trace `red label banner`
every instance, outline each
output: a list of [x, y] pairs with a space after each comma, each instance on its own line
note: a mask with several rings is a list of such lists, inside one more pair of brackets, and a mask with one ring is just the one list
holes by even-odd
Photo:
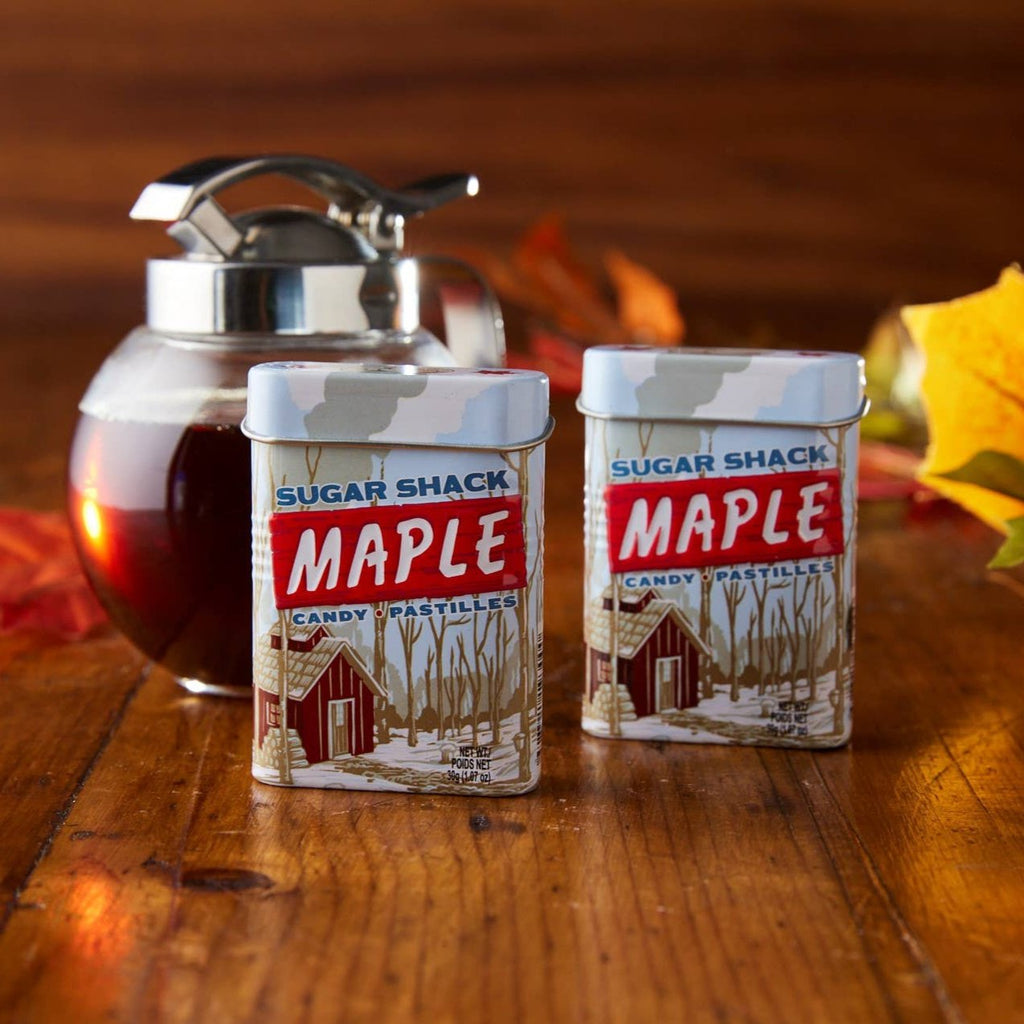
[[353, 509], [275, 513], [269, 518], [275, 601], [278, 609], [362, 603], [414, 598], [449, 597], [521, 588], [527, 583], [520, 497], [516, 495], [418, 504], [386, 505]]
[[834, 555], [844, 551], [841, 481], [838, 469], [675, 481], [610, 484], [605, 489], [611, 570], [615, 572], [655, 569], [687, 568], [755, 562], [768, 562]]

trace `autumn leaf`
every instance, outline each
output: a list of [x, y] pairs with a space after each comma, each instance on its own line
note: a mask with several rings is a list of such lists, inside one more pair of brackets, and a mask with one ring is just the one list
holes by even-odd
[[569, 243], [562, 216], [553, 214], [539, 220], [526, 232], [517, 245], [513, 257], [513, 266], [560, 328], [600, 343], [621, 343], [630, 340], [602, 295], [600, 284], [577, 258]]
[[1018, 267], [1004, 269], [996, 286], [950, 302], [903, 308], [901, 318], [926, 359], [920, 388], [929, 424], [929, 445], [921, 471], [921, 481], [954, 500], [1003, 533], [1011, 533], [1013, 521], [1024, 517], [1024, 495], [1018, 489], [992, 486], [996, 478], [1005, 481], [1006, 462], [999, 468], [986, 456], [987, 471], [981, 473], [975, 460], [983, 453], [997, 454], [1024, 463], [1024, 276]]
[[616, 250], [609, 250], [604, 257], [605, 268], [616, 292], [619, 321], [635, 341], [654, 345], [673, 346], [681, 343], [685, 332], [685, 324], [677, 305], [675, 292], [649, 270]]
[[986, 450], [977, 453], [962, 467], [938, 475], [950, 480], [974, 484], [991, 491], [1024, 501], [1024, 462], [1003, 452]]
[[1024, 517], [1017, 517], [1007, 522], [1008, 536], [996, 554], [990, 561], [987, 567], [992, 569], [1011, 568], [1024, 562]]
[[[947, 479], [974, 484], [990, 491], [1024, 501], [1024, 462], [1005, 453], [993, 451], [978, 452], [968, 463], [958, 469], [940, 475]], [[1009, 519], [1005, 526], [1009, 536], [988, 565], [989, 568], [1009, 568], [1024, 562], [1024, 517]]]
[[37, 512], [18, 508], [0, 507], [0, 634], [23, 630], [33, 630], [69, 639], [81, 639], [105, 621], [105, 616], [88, 586], [75, 555], [66, 518], [57, 512]]

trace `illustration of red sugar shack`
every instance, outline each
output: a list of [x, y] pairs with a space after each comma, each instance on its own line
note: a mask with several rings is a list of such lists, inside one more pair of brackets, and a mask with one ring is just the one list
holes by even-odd
[[[699, 657], [710, 653], [674, 602], [661, 599], [657, 591], [652, 588], [644, 590], [620, 590], [618, 596], [618, 615], [593, 615], [588, 640], [589, 664], [589, 701], [598, 707], [611, 699], [611, 645], [610, 626], [614, 617], [617, 629], [616, 659], [621, 717], [627, 719], [696, 706], [699, 699]], [[612, 590], [609, 586], [603, 593], [599, 608], [607, 613], [613, 610]]]
[[857, 423], [865, 410], [862, 360], [855, 354], [726, 349], [664, 349], [639, 346], [602, 346], [586, 350], [579, 407], [586, 417], [585, 560], [585, 637], [589, 652], [581, 727], [593, 735], [616, 738], [825, 748], [844, 744], [850, 736], [856, 516]]
[[262, 364], [249, 371], [245, 431], [253, 443], [253, 563], [254, 707], [253, 777], [270, 785], [511, 796], [535, 787], [540, 772], [543, 632], [543, 446], [553, 424], [548, 414], [547, 379], [537, 371], [291, 362]]
[[[288, 662], [287, 726], [291, 766], [298, 767], [374, 751], [374, 710], [376, 697], [383, 701], [385, 694], [349, 641], [331, 636], [322, 625], [302, 630], [294, 628], [287, 640]], [[276, 740], [281, 722], [280, 693], [257, 689], [256, 745], [261, 750], [271, 729]], [[281, 649], [280, 633], [270, 633], [259, 638], [255, 658], [266, 663], [265, 679], [275, 679], [278, 653]]]

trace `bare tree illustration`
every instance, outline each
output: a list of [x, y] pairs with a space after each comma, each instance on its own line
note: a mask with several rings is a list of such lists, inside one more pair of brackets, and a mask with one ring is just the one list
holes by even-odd
[[279, 710], [281, 742], [279, 752], [279, 777], [282, 784], [289, 785], [293, 782], [290, 760], [288, 725], [288, 709], [289, 645], [288, 641], [290, 621], [290, 613], [282, 611], [278, 615], [281, 640], [278, 658], [278, 676]]
[[[701, 572], [700, 599], [698, 630], [700, 638], [704, 641], [706, 649], [710, 652], [714, 650], [714, 638], [712, 634], [712, 617], [711, 612], [713, 572], [705, 567]], [[701, 683], [701, 699], [714, 697], [714, 682], [712, 672], [714, 655], [701, 653], [698, 660]], [[709, 433], [706, 440], [707, 454], [711, 452], [711, 438]], [[707, 471], [702, 468], [699, 475], [700, 479], [706, 479]], [[706, 446], [702, 440], [701, 450]]]
[[749, 613], [746, 628], [746, 658], [748, 668], [752, 668], [758, 664], [756, 657], [755, 642], [755, 637], [757, 617], [756, 610], [751, 609]]
[[[594, 493], [594, 489], [588, 487], [584, 494], [585, 515], [584, 610], [584, 638], [589, 639], [593, 634], [593, 624], [591, 620], [593, 615], [591, 596], [596, 588], [596, 553], [600, 514], [600, 500]], [[604, 421], [588, 416], [585, 420], [586, 442], [585, 450], [586, 466], [586, 479], [590, 479], [593, 472], [590, 462], [598, 457], [598, 434], [604, 430]], [[585, 711], [597, 681], [592, 678], [592, 658], [586, 657], [585, 662]], [[605, 444], [602, 439], [602, 451]]]
[[[619, 616], [621, 596], [620, 591], [620, 579], [618, 573], [610, 572], [610, 602], [608, 635], [609, 639], [609, 670], [610, 700], [608, 705], [609, 723], [609, 734], [613, 736], [621, 736], [621, 712], [619, 698], [618, 662]], [[608, 432], [606, 423], [601, 421], [602, 454], [604, 461], [604, 476], [608, 474], [611, 458], [608, 446]]]
[[542, 647], [538, 642], [538, 633], [537, 628], [530, 629], [529, 644], [530, 650], [536, 652], [536, 666], [532, 676], [533, 684], [521, 711], [520, 730], [523, 734], [528, 736], [532, 731], [531, 715], [535, 715], [536, 721], [536, 737], [537, 751], [539, 751], [541, 738], [542, 718], [540, 706], [543, 666], [541, 662], [543, 657]]
[[306, 445], [304, 454], [309, 483], [312, 484], [315, 480], [323, 452], [323, 446], [315, 445]]
[[[711, 609], [713, 574], [710, 570], [704, 570], [701, 574], [698, 632], [708, 651], [713, 650], [714, 639], [712, 635], [711, 616]], [[714, 696], [713, 678], [711, 669], [714, 655], [700, 653], [699, 660], [701, 684], [701, 698], [706, 699]]]
[[[533, 514], [532, 534], [536, 543], [536, 556], [532, 565], [528, 567], [526, 585], [516, 608], [516, 620], [521, 640], [519, 673], [523, 683], [520, 692], [520, 730], [523, 734], [523, 757], [528, 761], [532, 753], [531, 747], [530, 712], [537, 707], [539, 678], [542, 669], [537, 660], [537, 630], [528, 628], [529, 608], [539, 585], [539, 571], [544, 559], [544, 538], [542, 526], [542, 509], [537, 509]], [[513, 637], [509, 636], [501, 641], [502, 679], [507, 674], [504, 669], [511, 653], [508, 648]], [[537, 612], [536, 621], [541, 622], [543, 609], [543, 591], [537, 595]], [[524, 522], [527, 513], [524, 509]]]
[[[847, 698], [845, 670], [848, 655], [846, 622], [849, 612], [846, 589], [847, 555], [851, 550], [856, 529], [857, 508], [854, 497], [849, 517], [844, 515], [844, 551], [834, 556], [832, 577], [833, 583], [835, 648], [833, 662], [835, 667], [833, 708], [834, 712], [833, 733], [840, 736], [845, 730]], [[847, 439], [850, 426], [842, 426], [822, 431], [822, 435], [835, 447], [840, 489], [844, 487], [846, 477]], [[841, 498], [845, 504], [846, 495], [841, 493]], [[852, 560], [850, 564], [852, 591]]]
[[[519, 594], [515, 609], [519, 646], [519, 681], [518, 692], [523, 701], [531, 689], [531, 676], [536, 661], [529, 656], [529, 609], [537, 579], [537, 572], [543, 557], [543, 540], [537, 513], [534, 531], [536, 556], [533, 566], [529, 568], [523, 591]], [[521, 514], [524, 527], [530, 522], [531, 506], [529, 463], [530, 456], [537, 448], [502, 453], [502, 459], [516, 475], [517, 487], [521, 503]], [[491, 729], [495, 744], [499, 742], [500, 732], [500, 690], [493, 695], [493, 702], [499, 706], [491, 708]], [[528, 735], [524, 742], [529, 743]]]
[[457, 738], [461, 731], [462, 723], [462, 717], [467, 686], [467, 680], [465, 674], [459, 670], [458, 643], [462, 639], [461, 635], [456, 635], [456, 643], [448, 645], [448, 670], [440, 677], [444, 688], [446, 702], [449, 710], [448, 725], [453, 736]]
[[738, 608], [744, 596], [744, 589], [738, 580], [734, 580], [724, 585], [723, 590], [726, 606], [728, 622], [730, 662], [730, 700], [734, 702], [739, 701], [739, 686], [738, 653], [736, 642], [736, 621]]
[[435, 648], [428, 648], [426, 652], [425, 661], [424, 677], [426, 707], [431, 707], [430, 698], [430, 681], [433, 675], [437, 677], [437, 702], [435, 706], [438, 718], [437, 735], [438, 741], [441, 737], [441, 700], [441, 693], [442, 685], [440, 677], [440, 672], [436, 667], [438, 656]]
[[827, 623], [828, 608], [832, 601], [832, 597], [822, 585], [822, 578], [817, 576], [813, 578], [813, 584], [809, 583], [808, 588], [813, 590], [813, 598], [808, 614], [799, 616], [807, 647], [807, 665], [809, 696], [812, 701], [817, 699], [818, 665], [819, 649], [821, 645], [822, 634]]
[[781, 684], [782, 674], [782, 654], [784, 646], [781, 627], [779, 607], [773, 606], [770, 613], [768, 634], [764, 642], [764, 662], [767, 685], [771, 685], [772, 689], [777, 692]]
[[444, 673], [444, 659], [447, 633], [451, 628], [465, 626], [470, 620], [465, 616], [455, 619], [446, 617], [430, 616], [427, 620], [433, 642], [433, 648], [428, 650], [427, 656], [428, 660], [426, 674], [427, 682], [427, 704], [430, 704], [429, 680], [432, 666], [435, 676], [437, 727], [437, 740], [442, 739], [444, 728], [444, 710], [445, 696]]
[[756, 580], [751, 586], [751, 593], [753, 597], [757, 619], [757, 663], [759, 675], [758, 694], [763, 696], [770, 676], [766, 669], [766, 608], [769, 595], [773, 592], [784, 590], [787, 585], [780, 583], [772, 584], [765, 578], [760, 581], [761, 587]]
[[460, 706], [468, 686], [470, 701], [470, 717], [473, 745], [477, 745], [479, 738], [479, 702], [480, 698], [479, 671], [475, 672], [467, 654], [464, 635], [460, 634], [457, 638], [457, 646], [459, 655], [460, 699]]
[[[388, 680], [388, 662], [386, 652], [386, 629], [388, 618], [389, 602], [377, 601], [370, 604], [373, 620], [373, 660], [372, 667], [373, 675], [384, 693], [390, 695]], [[379, 743], [386, 743], [390, 741], [390, 727], [387, 714], [387, 698], [378, 705], [375, 701], [375, 716]], [[384, 454], [379, 457], [378, 479], [384, 481]], [[375, 496], [371, 502], [371, 507], [376, 507], [380, 500]]]
[[797, 699], [797, 684], [799, 675], [801, 646], [806, 647], [800, 626], [803, 614], [811, 589], [809, 580], [805, 580], [802, 589], [798, 582], [794, 582], [790, 591], [791, 601], [788, 609], [784, 603], [780, 608], [780, 627], [785, 640], [788, 657], [788, 670], [792, 701]]
[[[494, 697], [498, 713], [497, 717], [500, 722], [502, 709], [507, 698], [512, 696], [503, 684], [509, 677], [508, 667], [517, 633], [510, 626], [508, 616], [503, 613], [499, 616], [495, 650]], [[530, 692], [535, 688], [535, 673], [532, 667], [528, 667], [526, 671], [518, 673], [525, 683], [525, 688], [519, 690], [516, 703], [521, 717], [528, 713]], [[527, 630], [521, 650], [531, 650], [530, 630]], [[536, 662], [532, 657], [530, 662]]]
[[416, 643], [423, 631], [423, 624], [412, 617], [399, 617], [396, 621], [402, 644], [405, 664], [408, 693], [408, 718], [407, 743], [409, 747], [417, 746], [416, 704], [415, 693], [415, 677], [413, 668]]

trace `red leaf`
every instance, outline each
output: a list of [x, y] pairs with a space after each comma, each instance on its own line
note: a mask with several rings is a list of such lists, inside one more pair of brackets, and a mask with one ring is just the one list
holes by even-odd
[[92, 594], [76, 557], [65, 517], [58, 512], [38, 512], [14, 508], [0, 508], [0, 634], [20, 630], [38, 630], [69, 639], [81, 638], [107, 618]]

